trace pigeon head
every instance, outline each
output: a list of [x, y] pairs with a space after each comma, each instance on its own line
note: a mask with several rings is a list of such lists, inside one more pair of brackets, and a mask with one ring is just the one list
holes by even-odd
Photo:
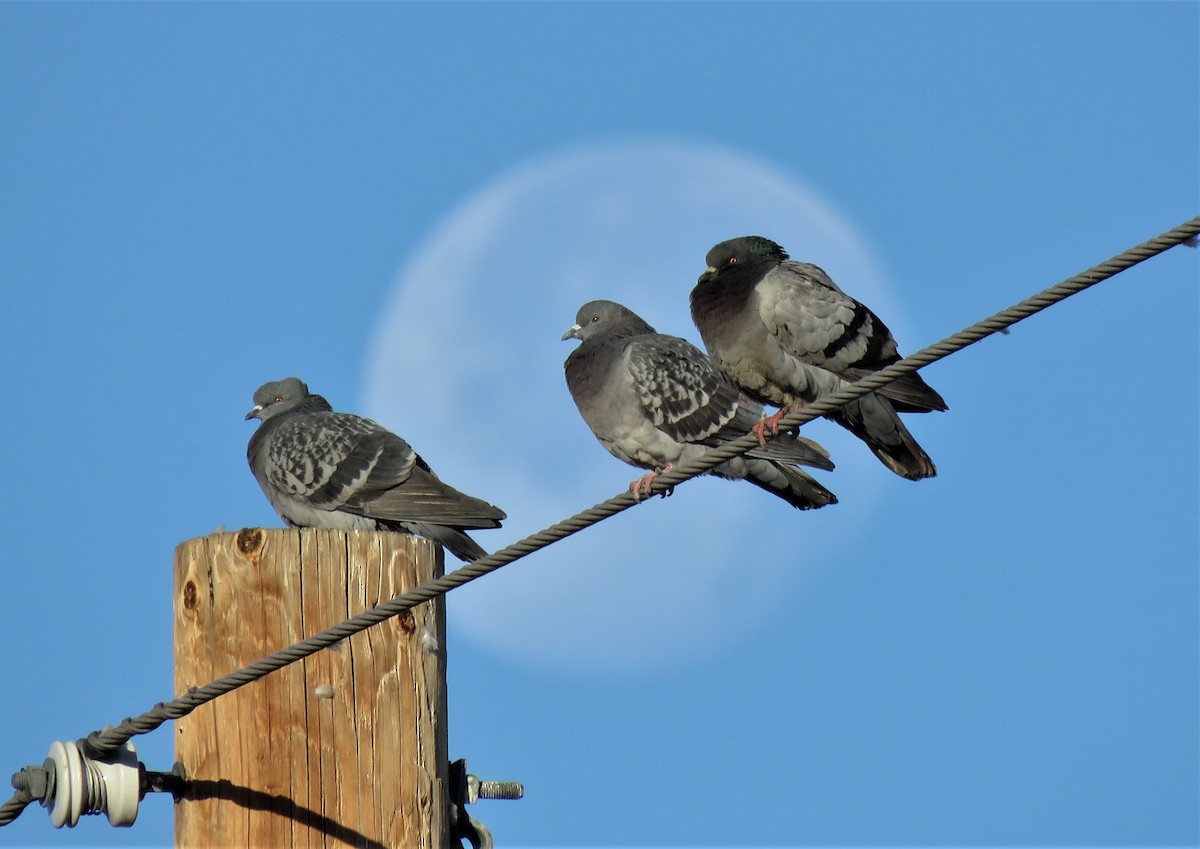
[[581, 307], [576, 315], [575, 324], [562, 335], [562, 340], [572, 339], [585, 340], [600, 335], [628, 335], [646, 333], [653, 333], [654, 329], [635, 313], [622, 305], [611, 301], [597, 300], [588, 303]]
[[261, 386], [253, 395], [255, 407], [246, 415], [245, 419], [257, 418], [264, 421], [276, 415], [296, 409], [302, 406], [315, 409], [331, 409], [321, 396], [311, 395], [306, 384], [297, 378], [289, 377], [282, 380], [269, 382]]
[[765, 265], [775, 265], [788, 259], [788, 254], [779, 244], [760, 236], [746, 236], [724, 241], [714, 246], [706, 256], [706, 269], [700, 278], [701, 282], [729, 272], [739, 273]]

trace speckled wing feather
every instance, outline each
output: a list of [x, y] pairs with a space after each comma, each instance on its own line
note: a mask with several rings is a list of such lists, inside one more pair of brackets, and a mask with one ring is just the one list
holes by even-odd
[[676, 441], [703, 443], [720, 433], [737, 415], [741, 392], [718, 371], [700, 351], [684, 339], [655, 334], [641, 337], [631, 342], [628, 349], [628, 365], [644, 414], [657, 428]]
[[[762, 417], [762, 408], [744, 397], [739, 388], [698, 349], [684, 339], [657, 334], [639, 338], [629, 346], [630, 371], [644, 412], [657, 428], [677, 441], [716, 446], [746, 434]], [[785, 436], [749, 452], [750, 456], [830, 470], [834, 468], [827, 451], [816, 442], [802, 437]]]
[[314, 507], [324, 510], [339, 510], [371, 480], [376, 489], [404, 482], [415, 462], [415, 456], [408, 444], [368, 420], [352, 415], [327, 412], [313, 413], [284, 422], [271, 436], [264, 471], [268, 483], [279, 491], [305, 499]]
[[339, 510], [385, 521], [422, 520], [474, 528], [499, 527], [500, 511], [439, 481], [405, 440], [367, 419], [347, 413], [314, 413], [284, 423], [271, 437], [264, 471], [269, 484], [284, 493], [306, 500], [310, 506], [322, 510]]

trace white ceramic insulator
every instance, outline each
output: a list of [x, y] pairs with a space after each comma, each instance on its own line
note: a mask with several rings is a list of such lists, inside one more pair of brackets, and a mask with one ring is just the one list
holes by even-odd
[[75, 742], [56, 741], [52, 744], [48, 756], [54, 766], [54, 797], [42, 803], [49, 807], [52, 824], [57, 828], [75, 826], [83, 814], [105, 813], [111, 825], [121, 827], [132, 825], [137, 816], [140, 793], [140, 777], [136, 750], [130, 741], [105, 761], [93, 760], [84, 755]]

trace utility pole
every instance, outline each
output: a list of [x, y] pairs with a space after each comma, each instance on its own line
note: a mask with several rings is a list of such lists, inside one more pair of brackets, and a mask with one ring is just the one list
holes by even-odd
[[[176, 755], [186, 771], [186, 790], [176, 809], [176, 846], [182, 849], [297, 847], [442, 847], [460, 845], [450, 838], [446, 702], [445, 606], [439, 597], [201, 707], [176, 722]], [[403, 534], [315, 529], [271, 530], [254, 528], [188, 540], [177, 547], [174, 562], [176, 692], [206, 683], [443, 574], [442, 551], [436, 544]]]

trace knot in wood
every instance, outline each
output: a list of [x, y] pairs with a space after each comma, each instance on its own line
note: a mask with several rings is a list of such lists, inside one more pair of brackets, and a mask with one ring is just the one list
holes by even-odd
[[257, 564], [259, 558], [257, 556], [261, 551], [264, 540], [264, 534], [262, 528], [244, 528], [236, 535], [236, 545], [239, 555]]
[[198, 590], [195, 582], [191, 580], [187, 580], [183, 589], [183, 602], [185, 609], [191, 610], [195, 610], [198, 604]]

